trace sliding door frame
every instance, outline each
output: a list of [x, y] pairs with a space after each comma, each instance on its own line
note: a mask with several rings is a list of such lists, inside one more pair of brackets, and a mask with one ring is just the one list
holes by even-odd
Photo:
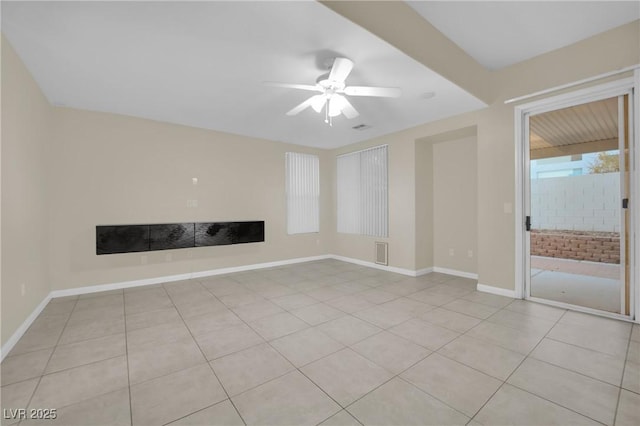
[[530, 190], [527, 186], [529, 174], [529, 117], [546, 112], [623, 95], [629, 95], [629, 107], [630, 189], [630, 212], [628, 233], [630, 252], [629, 260], [636, 259], [640, 253], [640, 234], [638, 227], [640, 223], [640, 145], [638, 141], [640, 121], [638, 114], [640, 110], [638, 90], [640, 86], [640, 69], [635, 69], [633, 77], [621, 79], [534, 101], [514, 107], [516, 185], [515, 204], [516, 263], [515, 267], [516, 277], [515, 293], [517, 298], [526, 299], [562, 307], [619, 319], [632, 320], [639, 322], [636, 313], [640, 312], [640, 295], [637, 286], [640, 281], [640, 262], [634, 261], [630, 270], [630, 316], [615, 314], [564, 303], [530, 297], [530, 277], [525, 276], [530, 272], [530, 259], [529, 252], [530, 234], [525, 229], [525, 212], [529, 210]]

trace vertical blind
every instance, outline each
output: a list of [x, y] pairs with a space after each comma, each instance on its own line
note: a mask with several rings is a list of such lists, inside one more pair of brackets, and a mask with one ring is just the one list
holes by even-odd
[[287, 216], [287, 230], [288, 234], [293, 234], [319, 232], [319, 158], [315, 155], [287, 152], [285, 156]]
[[369, 149], [343, 155], [337, 158], [337, 232], [382, 237], [388, 237], [388, 181], [387, 158], [387, 144]]

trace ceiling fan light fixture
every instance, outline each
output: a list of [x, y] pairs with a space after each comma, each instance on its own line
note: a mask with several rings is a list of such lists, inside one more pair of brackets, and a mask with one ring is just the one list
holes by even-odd
[[313, 100], [311, 106], [315, 112], [320, 113], [324, 107], [326, 103], [326, 97], [323, 95], [316, 95]]
[[329, 108], [329, 116], [334, 117], [342, 114], [342, 110], [345, 106], [346, 102], [343, 96], [339, 95], [334, 95], [330, 97]]

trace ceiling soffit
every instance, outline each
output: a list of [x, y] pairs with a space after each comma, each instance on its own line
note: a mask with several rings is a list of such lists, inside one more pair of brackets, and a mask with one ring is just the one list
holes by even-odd
[[394, 46], [425, 66], [446, 78], [489, 105], [494, 99], [491, 87], [490, 71], [486, 69], [405, 3], [400, 1], [371, 1], [367, 2], [351, 1], [320, 1], [325, 6]]

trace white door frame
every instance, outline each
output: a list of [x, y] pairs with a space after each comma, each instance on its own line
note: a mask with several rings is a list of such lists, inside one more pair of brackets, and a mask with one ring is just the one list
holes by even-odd
[[[633, 125], [629, 132], [630, 160], [630, 175], [629, 202], [631, 209], [629, 232], [630, 259], [636, 259], [640, 253], [640, 233], [638, 229], [640, 221], [640, 144], [637, 139], [640, 134], [640, 118], [637, 114], [640, 110], [640, 96], [638, 92], [640, 85], [640, 69], [635, 68], [634, 77], [626, 78], [523, 104], [514, 107], [516, 182], [515, 204], [516, 262], [515, 268], [516, 278], [515, 292], [517, 298], [530, 298], [530, 290], [527, 284], [528, 280], [525, 275], [529, 269], [529, 258], [526, 254], [529, 241], [529, 233], [525, 231], [525, 212], [530, 201], [529, 190], [525, 184], [525, 178], [529, 172], [528, 128], [529, 116], [572, 106], [583, 103], [596, 101], [626, 94], [630, 95], [629, 109], [634, 118]], [[592, 309], [544, 300], [545, 303], [616, 318], [631, 319], [640, 322], [636, 313], [640, 311], [640, 291], [636, 291], [640, 278], [640, 262], [635, 261], [630, 272], [630, 317], [614, 314], [610, 314]]]

